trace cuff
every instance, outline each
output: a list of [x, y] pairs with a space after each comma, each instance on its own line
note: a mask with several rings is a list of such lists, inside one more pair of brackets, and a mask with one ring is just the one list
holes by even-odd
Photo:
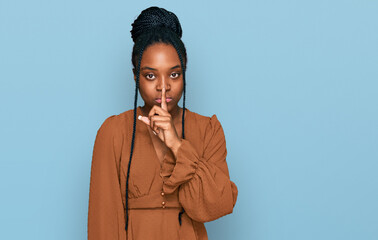
[[198, 167], [199, 156], [197, 152], [188, 140], [182, 138], [182, 144], [178, 150], [176, 160], [172, 155], [174, 154], [166, 154], [163, 161], [161, 175], [163, 178], [163, 191], [168, 194], [173, 193], [181, 184], [186, 182], [190, 180], [194, 175]]

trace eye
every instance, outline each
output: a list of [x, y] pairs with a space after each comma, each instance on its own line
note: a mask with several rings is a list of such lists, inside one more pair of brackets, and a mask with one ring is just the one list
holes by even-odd
[[171, 74], [172, 79], [173, 78], [178, 78], [180, 75], [180, 73], [174, 72]]
[[147, 74], [146, 73], [145, 78], [146, 78], [150, 80], [154, 79], [156, 77], [151, 73]]

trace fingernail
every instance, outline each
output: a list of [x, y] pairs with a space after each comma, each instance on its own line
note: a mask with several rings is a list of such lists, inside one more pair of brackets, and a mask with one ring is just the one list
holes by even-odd
[[153, 130], [153, 132], [156, 136], [158, 134]]

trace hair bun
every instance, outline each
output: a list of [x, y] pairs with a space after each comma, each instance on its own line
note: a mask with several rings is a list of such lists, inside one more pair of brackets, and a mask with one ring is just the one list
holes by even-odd
[[136, 42], [136, 39], [145, 32], [155, 28], [161, 27], [165, 27], [171, 30], [177, 34], [180, 39], [182, 36], [182, 29], [179, 20], [175, 14], [165, 9], [154, 6], [155, 7], [150, 7], [142, 11], [135, 21], [130, 25], [132, 25], [131, 36], [134, 42]]

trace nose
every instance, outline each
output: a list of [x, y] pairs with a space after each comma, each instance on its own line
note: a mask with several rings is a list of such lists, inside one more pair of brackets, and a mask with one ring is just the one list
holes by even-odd
[[162, 91], [164, 85], [167, 92], [170, 88], [170, 85], [168, 79], [164, 77], [163, 78], [162, 76], [161, 81], [159, 81], [158, 86], [157, 86], [160, 91]]

